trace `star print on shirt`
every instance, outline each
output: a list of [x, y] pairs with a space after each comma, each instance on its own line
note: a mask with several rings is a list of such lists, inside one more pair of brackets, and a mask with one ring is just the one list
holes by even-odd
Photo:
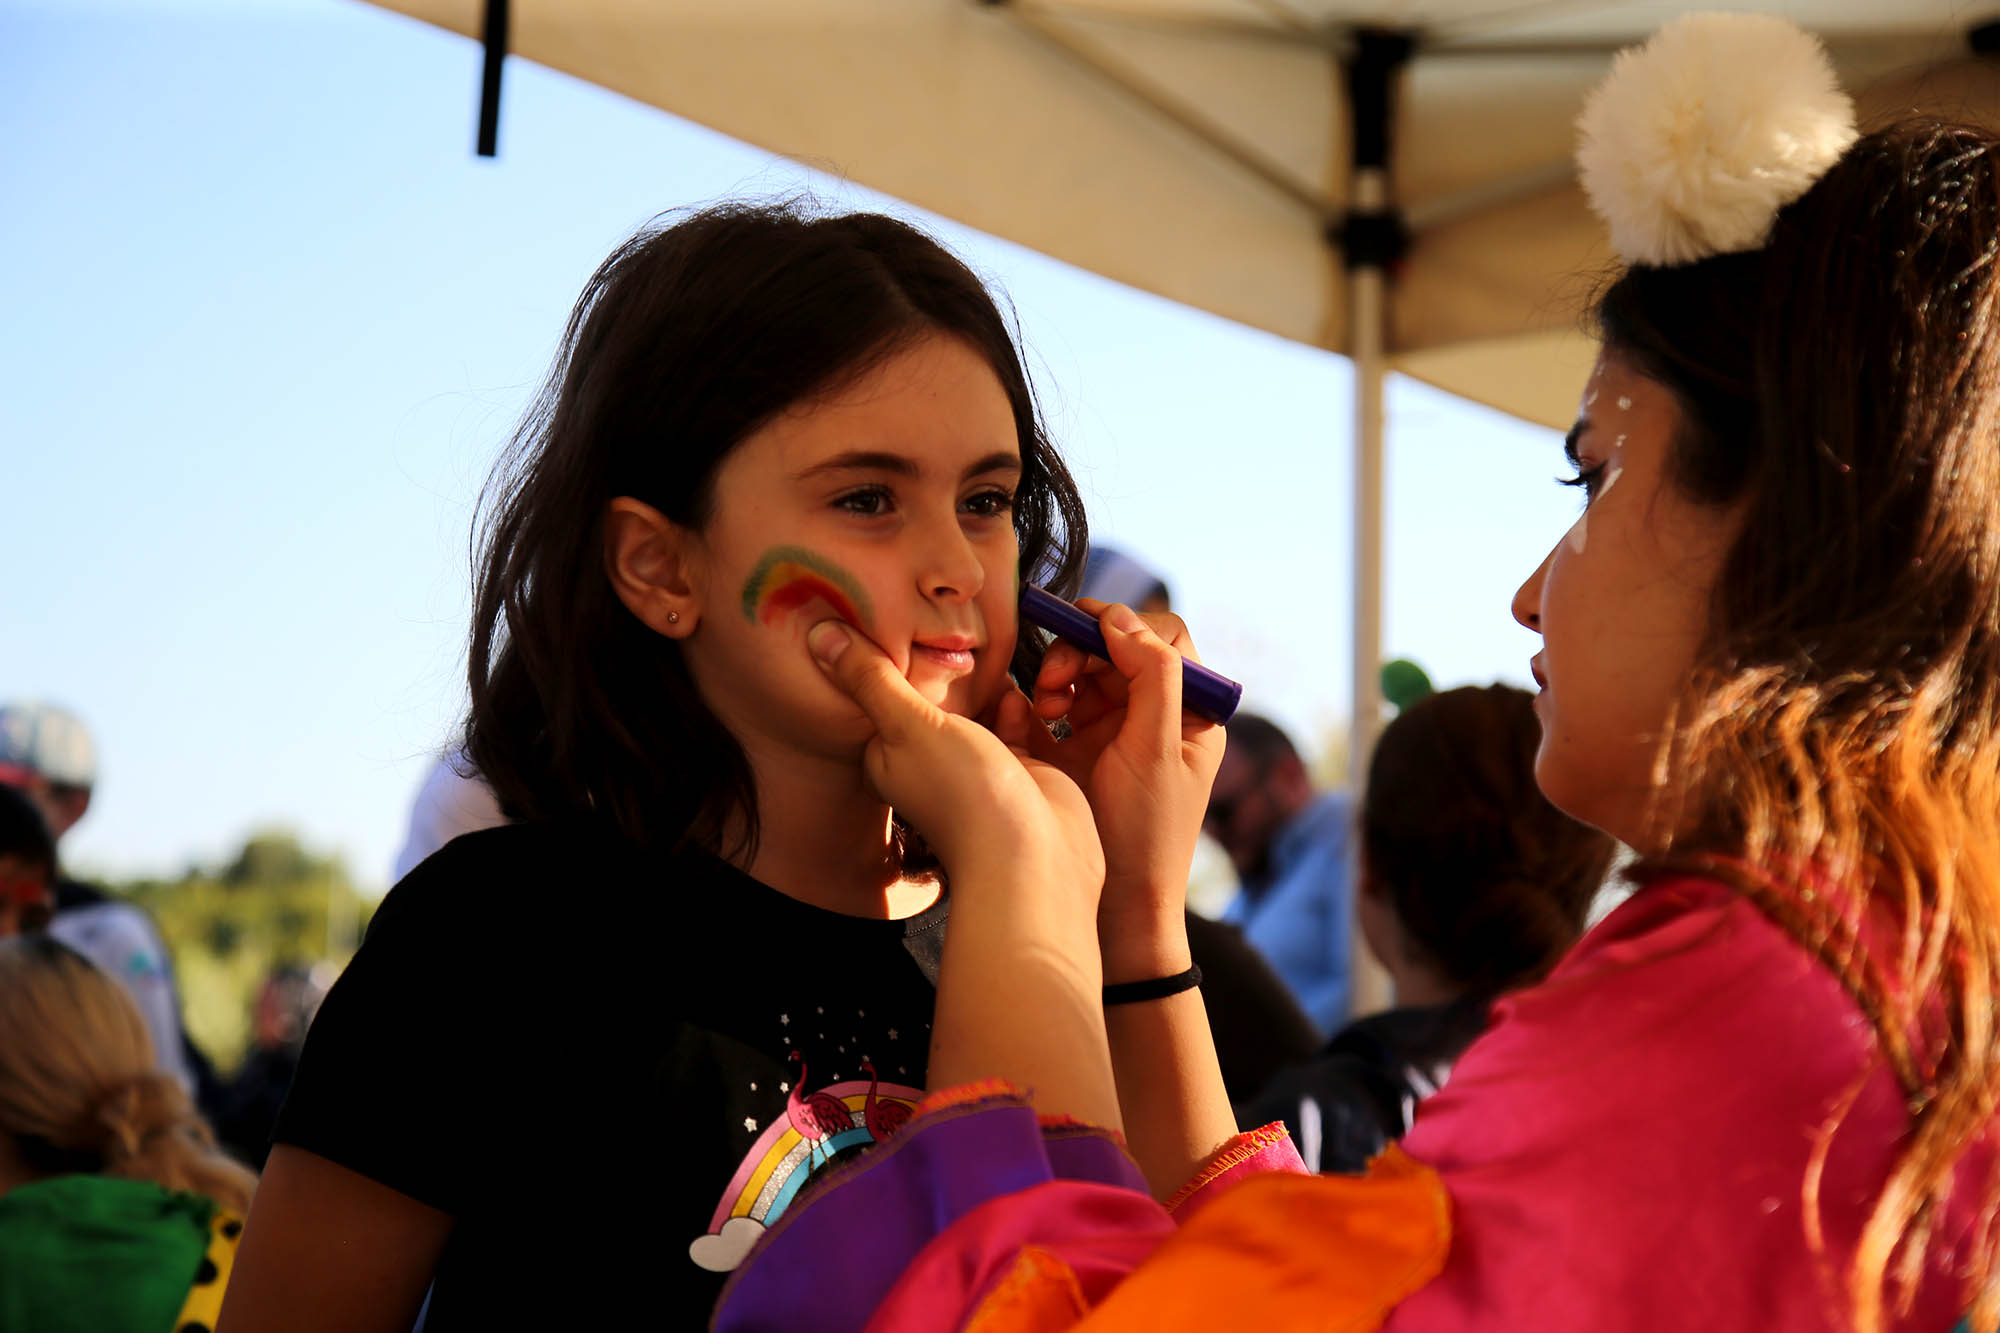
[[780, 1021], [781, 1025], [789, 1026], [789, 1014], [780, 1014]]
[[899, 1039], [899, 1035], [896, 1029], [892, 1028], [887, 1031], [888, 1040], [895, 1041]]
[[755, 1132], [757, 1128], [757, 1123], [754, 1118], [749, 1117], [745, 1117], [743, 1124], [746, 1131]]

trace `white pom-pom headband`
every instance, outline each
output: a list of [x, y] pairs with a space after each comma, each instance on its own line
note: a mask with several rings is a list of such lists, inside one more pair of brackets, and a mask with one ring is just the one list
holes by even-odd
[[1756, 249], [1767, 240], [1778, 210], [1806, 192], [1857, 138], [1854, 110], [1817, 39], [1782, 18], [1748, 13], [1694, 13], [1670, 21], [1642, 46], [1619, 53], [1607, 78], [1590, 94], [1579, 121], [1578, 171], [1591, 206], [1609, 224], [1613, 249], [1627, 264], [1664, 266], [1690, 263], [1712, 255]]

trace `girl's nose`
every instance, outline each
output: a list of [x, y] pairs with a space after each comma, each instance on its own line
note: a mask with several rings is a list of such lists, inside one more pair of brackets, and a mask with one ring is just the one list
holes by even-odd
[[1540, 605], [1543, 587], [1549, 565], [1555, 553], [1555, 547], [1551, 550], [1524, 583], [1516, 590], [1511, 605], [1511, 611], [1514, 619], [1525, 628], [1540, 633]]
[[926, 597], [940, 601], [967, 600], [981, 592], [985, 579], [985, 568], [974, 545], [955, 518], [947, 524], [939, 524], [925, 542], [919, 573], [919, 587]]

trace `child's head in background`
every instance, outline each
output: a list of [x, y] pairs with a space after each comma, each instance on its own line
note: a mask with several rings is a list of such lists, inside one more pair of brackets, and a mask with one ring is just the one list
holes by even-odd
[[33, 934], [0, 941], [0, 1141], [0, 1189], [53, 1175], [80, 1173], [149, 1181], [168, 1189], [199, 1193], [239, 1213], [247, 1208], [256, 1176], [216, 1148], [212, 1133], [174, 1077], [158, 1069], [153, 1042], [138, 1007], [122, 984], [51, 936]]
[[56, 857], [55, 842], [37, 806], [22, 790], [0, 782], [0, 938], [43, 927], [52, 915]]
[[1434, 998], [1496, 994], [1540, 980], [1581, 935], [1590, 903], [1606, 877], [1615, 846], [1609, 837], [1562, 814], [1538, 789], [1533, 768], [1541, 733], [1531, 693], [1498, 684], [1432, 693], [1405, 708], [1386, 726], [1374, 749], [1358, 818], [1360, 877], [1356, 911], [1371, 949], [1397, 977], [1399, 996], [1420, 989]]
[[1022, 568], [1059, 570], [1058, 583], [1072, 582], [1084, 551], [1081, 500], [1042, 429], [1011, 329], [978, 279], [936, 242], [904, 223], [874, 214], [816, 216], [800, 207], [729, 204], [648, 228], [618, 249], [592, 277], [571, 319], [555, 371], [521, 429], [487, 511], [475, 602], [468, 752], [513, 818], [608, 820], [633, 843], [747, 847], [758, 835], [752, 764], [857, 763], [870, 728], [820, 675], [803, 647], [804, 630], [829, 612], [857, 622], [935, 703], [972, 713], [992, 702], [1016, 656], [1015, 589]]

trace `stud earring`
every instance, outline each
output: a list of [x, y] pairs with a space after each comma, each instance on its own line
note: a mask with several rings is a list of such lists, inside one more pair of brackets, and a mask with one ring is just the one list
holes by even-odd
[[680, 614], [676, 611], [670, 610], [667, 617], [668, 624], [678, 624], [680, 620]]

